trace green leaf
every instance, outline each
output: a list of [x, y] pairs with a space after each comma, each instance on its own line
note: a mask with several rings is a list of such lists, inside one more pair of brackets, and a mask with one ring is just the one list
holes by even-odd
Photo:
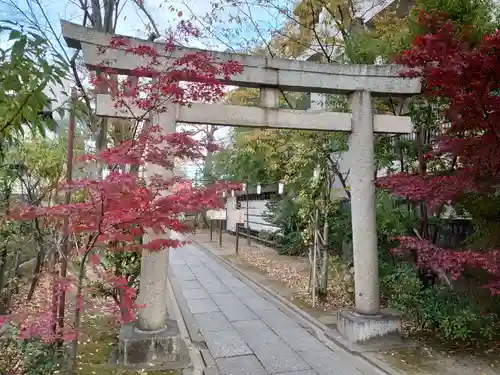
[[[45, 120], [45, 124], [47, 128], [51, 131], [55, 131], [56, 130], [58, 125], [56, 121], [52, 118], [48, 118]], [[42, 125], [44, 125], [41, 121], [38, 126], [38, 128], [41, 134], [44, 136], [46, 135], [45, 127]]]
[[12, 54], [15, 55], [20, 56], [24, 54], [27, 41], [26, 37], [23, 36], [23, 37], [16, 41], [13, 46], [12, 49]]
[[16, 30], [12, 30], [9, 35], [9, 40], [12, 40], [21, 38], [22, 35], [21, 32], [20, 32]]
[[66, 114], [66, 109], [63, 107], [61, 106], [56, 109], [56, 110], [61, 119], [64, 118], [65, 112]]

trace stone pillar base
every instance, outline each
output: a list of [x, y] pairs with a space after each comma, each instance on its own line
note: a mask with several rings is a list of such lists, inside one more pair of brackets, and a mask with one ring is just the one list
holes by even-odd
[[340, 310], [337, 316], [337, 329], [342, 336], [351, 342], [358, 344], [373, 344], [387, 342], [387, 344], [392, 344], [401, 343], [402, 324], [400, 315], [392, 313], [382, 312], [377, 315], [364, 315], [348, 310]]
[[158, 370], [181, 369], [189, 366], [191, 362], [188, 349], [184, 341], [180, 335], [178, 325], [175, 320], [168, 320], [165, 328], [154, 332], [141, 331], [137, 329], [136, 323], [131, 323], [123, 325], [120, 331], [117, 361], [119, 365], [133, 369], [145, 369]]

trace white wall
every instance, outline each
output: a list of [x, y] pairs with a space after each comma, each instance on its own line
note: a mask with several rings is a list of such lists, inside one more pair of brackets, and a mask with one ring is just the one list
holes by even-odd
[[[280, 228], [273, 226], [261, 216], [267, 209], [266, 205], [269, 200], [250, 200], [248, 207], [248, 218], [250, 230], [259, 232], [264, 231], [270, 233], [278, 232]], [[236, 209], [236, 198], [232, 197], [228, 197], [226, 205], [227, 217], [227, 230], [234, 232], [236, 231], [236, 224], [238, 220], [238, 217]], [[244, 223], [243, 226], [247, 229], [246, 200], [242, 200], [241, 203], [241, 209], [243, 212]]]

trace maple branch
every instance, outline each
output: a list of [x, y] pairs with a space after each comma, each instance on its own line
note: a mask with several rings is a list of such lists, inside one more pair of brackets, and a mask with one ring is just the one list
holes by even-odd
[[[444, 279], [451, 291], [452, 290], [454, 289], [452, 284], [450, 280], [443, 269], [439, 267], [432, 267], [435, 268], [431, 271], [436, 272], [436, 273], [439, 277], [440, 278]], [[424, 240], [416, 228], [413, 228], [413, 231], [417, 238], [421, 241], [423, 241]]]

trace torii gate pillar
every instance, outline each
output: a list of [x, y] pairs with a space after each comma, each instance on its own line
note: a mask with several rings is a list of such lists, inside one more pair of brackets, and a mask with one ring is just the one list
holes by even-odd
[[351, 191], [351, 213], [352, 221], [355, 294], [355, 310], [340, 310], [337, 315], [337, 329], [349, 341], [360, 344], [368, 344], [379, 338], [384, 338], [386, 344], [399, 344], [401, 340], [402, 325], [400, 316], [380, 311], [379, 272], [375, 204], [376, 199], [374, 179], [375, 175], [373, 114], [371, 93], [367, 91], [356, 91], [350, 95], [350, 99], [352, 111], [352, 126], [349, 138], [349, 154], [350, 174], [349, 179]]
[[370, 93], [366, 91], [358, 91], [350, 95], [350, 99], [353, 110], [352, 123], [352, 129], [349, 140], [350, 163], [352, 163], [350, 175], [352, 232], [363, 236], [353, 235], [353, 250], [355, 274], [355, 290], [356, 312], [365, 315], [375, 315], [379, 313], [379, 293], [377, 247], [377, 241], [375, 209], [375, 190], [374, 179], [375, 171], [374, 148], [374, 134], [373, 130], [372, 99]]

